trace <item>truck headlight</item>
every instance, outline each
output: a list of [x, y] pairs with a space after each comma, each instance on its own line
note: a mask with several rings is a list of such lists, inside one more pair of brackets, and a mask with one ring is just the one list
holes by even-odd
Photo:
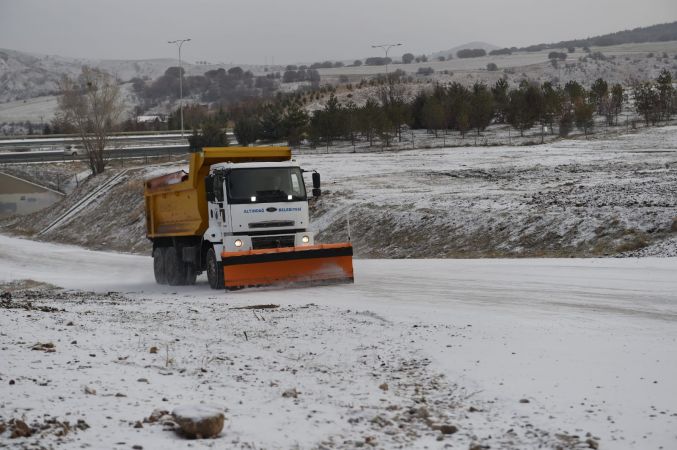
[[241, 247], [243, 244], [243, 242], [239, 239], [238, 239], [234, 241], [234, 245], [237, 247]]
[[307, 244], [308, 242], [309, 244], [309, 240], [310, 240], [308, 236], [303, 236], [302, 238], [302, 242]]

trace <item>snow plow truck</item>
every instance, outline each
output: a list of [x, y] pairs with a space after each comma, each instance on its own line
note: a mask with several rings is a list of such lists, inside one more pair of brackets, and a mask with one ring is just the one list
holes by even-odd
[[[292, 158], [289, 147], [207, 147], [190, 154], [189, 172], [181, 171], [146, 180], [144, 186], [147, 234], [153, 245], [152, 253], [155, 279], [158, 284], [181, 285], [194, 284], [197, 276], [205, 270], [211, 288], [231, 290], [256, 286], [295, 284], [322, 284], [353, 282], [352, 247], [351, 243], [317, 244], [309, 227], [308, 197], [302, 170]], [[312, 171], [312, 197], [321, 196], [320, 174]]]

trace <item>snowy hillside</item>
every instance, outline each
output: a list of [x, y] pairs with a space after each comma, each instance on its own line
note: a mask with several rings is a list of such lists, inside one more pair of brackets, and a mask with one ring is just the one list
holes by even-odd
[[[0, 49], [0, 103], [33, 98], [58, 93], [57, 84], [63, 75], [77, 76], [80, 72], [83, 65], [99, 68], [113, 75], [122, 81], [128, 81], [134, 77], [154, 79], [162, 75], [170, 66], [178, 66], [178, 59], [120, 60], [104, 60], [73, 58], [51, 55], [40, 55], [5, 49]], [[184, 60], [183, 65], [187, 75], [202, 74], [208, 70], [220, 67], [229, 68], [231, 65], [196, 65]]]
[[[613, 135], [593, 140], [575, 139], [527, 147], [465, 147], [357, 153], [346, 153], [350, 148], [334, 153], [319, 149], [313, 154], [303, 153], [295, 156], [304, 168], [320, 170], [323, 178], [323, 196], [317, 201], [311, 201], [311, 226], [319, 232], [319, 241], [334, 242], [347, 239], [347, 222], [350, 218], [353, 246], [360, 257], [383, 258], [574, 256], [613, 256], [641, 251], [643, 255], [677, 256], [677, 127], [671, 126]], [[46, 239], [104, 249], [149, 253], [150, 245], [146, 238], [141, 180], [153, 173], [167, 173], [178, 169], [174, 166], [130, 170], [125, 181], [67, 225], [45, 235]], [[1, 223], [18, 234], [37, 232], [102, 180], [91, 180], [63, 202], [48, 210]]]
[[[168, 449], [187, 446], [164, 411], [203, 402], [225, 410], [226, 426], [217, 439], [190, 441], [192, 448], [348, 448], [573, 449], [594, 448], [619, 450], [675, 447], [677, 425], [677, 359], [674, 350], [677, 333], [675, 259], [518, 260], [357, 260], [355, 285], [278, 290], [247, 290], [234, 293], [214, 292], [202, 278], [195, 287], [171, 287], [154, 285], [150, 257], [97, 252], [0, 236], [0, 336], [0, 431], [0, 446], [18, 447], [63, 445], [69, 447]], [[18, 418], [37, 431], [30, 437], [9, 438]]]
[[456, 58], [456, 55], [459, 50], [474, 49], [484, 49], [488, 54], [491, 50], [495, 50], [500, 48], [498, 46], [484, 42], [474, 41], [476, 42], [470, 42], [462, 45], [456, 46], [446, 50], [435, 52], [430, 55], [430, 59], [435, 59], [439, 57], [443, 57], [447, 58], [450, 54], [454, 58]]
[[299, 158], [303, 166], [318, 169], [324, 176], [327, 194], [320, 200], [314, 220], [324, 239], [346, 239], [346, 219], [350, 217], [354, 244], [359, 255], [386, 258], [521, 256], [604, 256], [637, 249], [664, 240], [671, 242], [669, 255], [677, 256], [677, 127], [665, 127], [593, 140], [567, 140], [529, 147], [469, 147], [355, 155], [327, 155]]

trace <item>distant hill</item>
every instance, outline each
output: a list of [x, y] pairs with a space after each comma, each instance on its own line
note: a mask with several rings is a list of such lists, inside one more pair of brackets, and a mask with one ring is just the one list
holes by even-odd
[[474, 41], [476, 42], [471, 42], [442, 51], [436, 52], [430, 55], [430, 59], [435, 59], [441, 56], [448, 57], [446, 56], [451, 55], [455, 58], [458, 51], [468, 49], [483, 49], [488, 53], [489, 51], [499, 49], [500, 47], [484, 42]]
[[27, 99], [39, 96], [55, 94], [58, 90], [57, 84], [63, 75], [76, 76], [80, 73], [81, 67], [85, 65], [102, 69], [122, 80], [126, 81], [134, 77], [147, 77], [154, 78], [164, 73], [166, 69], [177, 62], [171, 59], [162, 59], [139, 61], [107, 60], [98, 60], [71, 58], [52, 55], [41, 55], [5, 49], [0, 49], [0, 103], [4, 102]]
[[[134, 77], [154, 79], [162, 75], [170, 66], [178, 66], [178, 59], [116, 60], [103, 60], [63, 57], [61, 56], [36, 54], [0, 48], [0, 103], [29, 99], [34, 97], [57, 94], [58, 90], [58, 83], [63, 75], [76, 76], [80, 73], [81, 67], [85, 65], [99, 68], [111, 74], [122, 81], [128, 81]], [[227, 69], [233, 65], [221, 64], [210, 65], [200, 64], [192, 64], [184, 60], [183, 65], [186, 75], [200, 75], [211, 69], [223, 67]], [[243, 69], [256, 71], [259, 67], [255, 66], [240, 65]]]
[[677, 41], [677, 21], [671, 23], [659, 24], [646, 27], [640, 27], [630, 30], [626, 30], [608, 34], [582, 39], [571, 40], [548, 44], [540, 44], [521, 48], [518, 50], [535, 51], [549, 49], [575, 47], [608, 46], [635, 43], [656, 42]]

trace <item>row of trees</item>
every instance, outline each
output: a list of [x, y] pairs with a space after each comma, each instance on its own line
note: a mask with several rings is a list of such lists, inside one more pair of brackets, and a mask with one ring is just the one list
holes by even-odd
[[[390, 79], [376, 87], [378, 93], [359, 106], [351, 100], [342, 105], [332, 92], [323, 109], [309, 113], [305, 108], [305, 96], [300, 94], [278, 94], [271, 98], [252, 98], [236, 102], [226, 109], [211, 112], [206, 106], [190, 105], [183, 110], [187, 127], [201, 128], [203, 133], [192, 136], [191, 145], [198, 147], [208, 141], [227, 144], [224, 129], [229, 120], [235, 123], [234, 131], [239, 144], [246, 145], [261, 140], [272, 142], [286, 141], [295, 146], [307, 138], [315, 145], [331, 143], [339, 139], [352, 141], [365, 140], [371, 145], [377, 140], [387, 147], [396, 138], [401, 139], [403, 126], [419, 129], [426, 129], [435, 134], [442, 130], [455, 130], [463, 136], [473, 129], [478, 135], [492, 123], [508, 123], [522, 134], [536, 125], [540, 125], [542, 136], [548, 128], [552, 134], [557, 124], [560, 135], [566, 135], [575, 127], [587, 133], [594, 125], [594, 114], [604, 117], [608, 125], [616, 125], [624, 103], [630, 103], [649, 125], [668, 119], [677, 112], [677, 95], [671, 74], [664, 69], [654, 82], [635, 83], [629, 96], [620, 84], [610, 85], [603, 79], [597, 79], [589, 89], [572, 80], [563, 86], [525, 81], [512, 89], [505, 79], [500, 79], [491, 87], [479, 82], [469, 87], [456, 83], [435, 86], [432, 90], [420, 92], [414, 99], [408, 99], [405, 86]], [[102, 71], [85, 67], [78, 78], [62, 78], [58, 113], [51, 126], [56, 129], [67, 129], [78, 134], [88, 154], [90, 167], [95, 174], [103, 171], [105, 166], [104, 150], [110, 132], [118, 123], [123, 110], [117, 81]], [[236, 71], [228, 75], [247, 79], [246, 73]], [[169, 121], [177, 120], [173, 114]]]
[[286, 70], [282, 76], [282, 80], [284, 83], [297, 82], [308, 81], [312, 82], [319, 83], [321, 78], [319, 72], [315, 69], [300, 69], [296, 70]]
[[295, 146], [305, 138], [315, 145], [329, 144], [338, 139], [353, 141], [366, 140], [371, 146], [376, 138], [387, 146], [394, 139], [401, 136], [402, 126], [427, 130], [436, 135], [443, 130], [457, 131], [463, 136], [472, 131], [479, 134], [493, 123], [506, 123], [522, 134], [535, 126], [541, 126], [541, 135], [558, 132], [564, 137], [576, 128], [588, 134], [595, 125], [594, 116], [603, 117], [608, 126], [617, 125], [619, 114], [631, 93], [636, 111], [650, 123], [668, 119], [677, 109], [676, 95], [669, 72], [663, 71], [655, 82], [636, 84], [629, 94], [620, 84], [610, 85], [600, 77], [588, 88], [573, 80], [562, 86], [547, 82], [542, 84], [525, 81], [512, 89], [505, 79], [500, 79], [492, 87], [479, 82], [469, 87], [456, 83], [435, 86], [431, 91], [420, 92], [413, 100], [406, 100], [404, 87], [392, 83], [381, 85], [377, 94], [360, 107], [351, 100], [342, 105], [333, 94], [323, 109], [308, 114], [297, 100], [268, 101], [253, 109], [242, 110], [235, 114], [235, 133], [239, 142], [245, 145], [259, 140], [280, 141], [285, 140]]
[[675, 88], [673, 86], [673, 78], [669, 71], [662, 70], [655, 82], [648, 82], [636, 83], [633, 90], [635, 106], [638, 113], [642, 115], [647, 125], [651, 124], [655, 124], [662, 120], [668, 120], [677, 108], [677, 97]]
[[473, 58], [486, 56], [487, 52], [483, 49], [462, 49], [457, 52], [457, 57], [460, 58]]
[[[249, 71], [245, 71], [239, 67], [234, 67], [227, 70], [221, 68], [207, 71], [202, 75], [195, 75], [187, 76], [183, 74], [182, 85], [184, 97], [191, 97], [204, 102], [233, 103], [244, 99], [272, 95], [277, 91], [280, 73], [270, 73], [263, 76], [255, 76]], [[177, 67], [169, 67], [164, 74], [155, 80], [147, 81], [140, 78], [131, 79], [134, 92], [143, 103], [143, 108], [148, 109], [164, 101], [177, 100], [179, 93], [179, 83], [182, 70]], [[286, 73], [286, 78], [301, 78], [319, 82], [320, 78], [318, 70], [305, 69]]]
[[512, 54], [512, 50], [508, 48], [505, 48], [501, 49], [491, 50], [489, 53], [490, 56], [511, 55]]

